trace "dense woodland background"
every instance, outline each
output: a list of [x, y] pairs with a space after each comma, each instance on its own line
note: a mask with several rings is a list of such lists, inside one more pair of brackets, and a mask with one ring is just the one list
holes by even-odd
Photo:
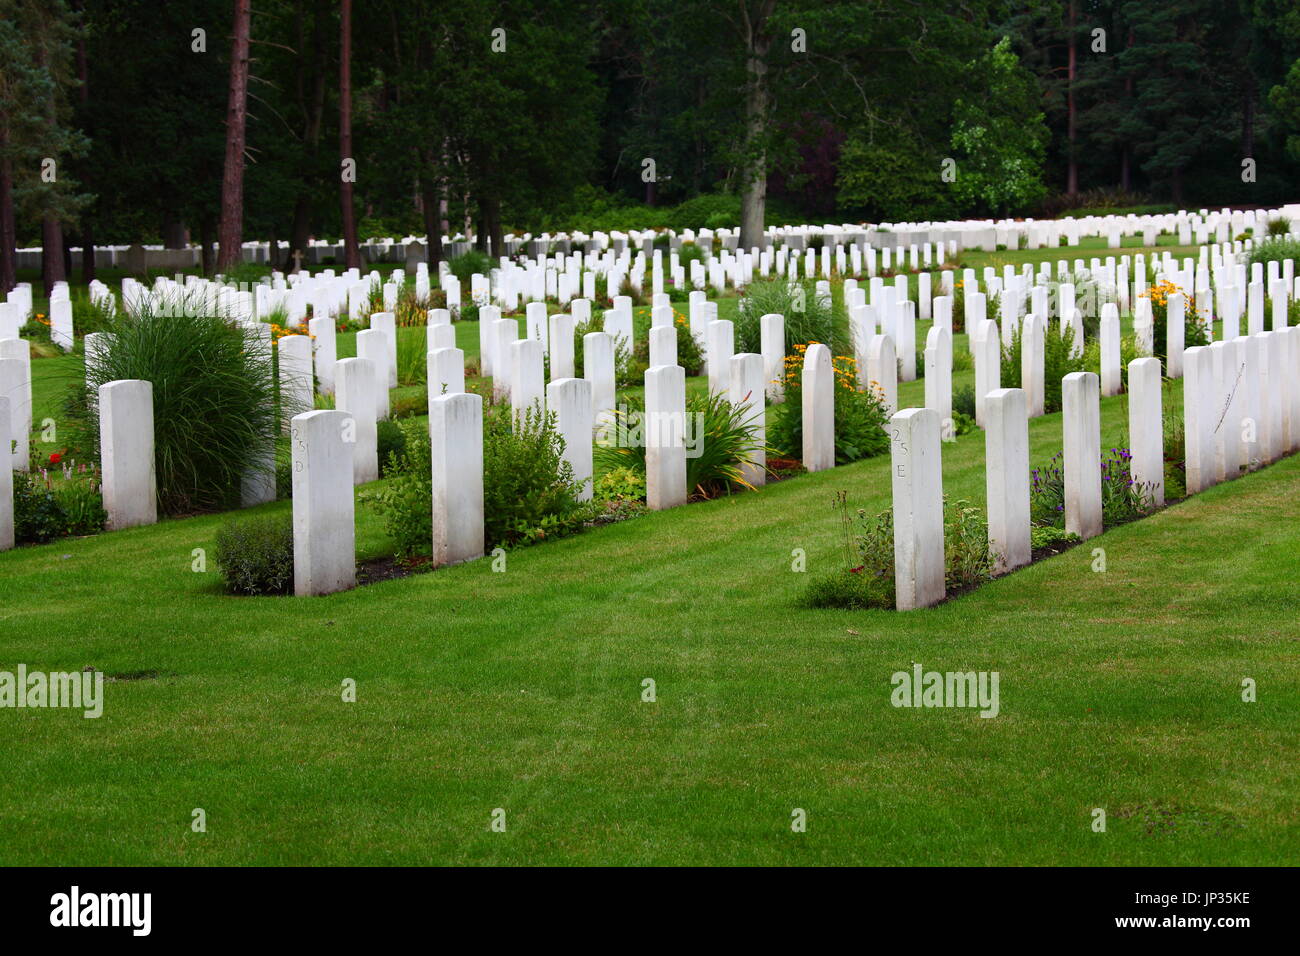
[[[344, 236], [352, 261], [358, 236], [474, 232], [487, 249], [513, 230], [736, 226], [751, 239], [765, 223], [1057, 214], [1075, 208], [1267, 204], [1294, 199], [1300, 164], [1300, 5], [1293, 0], [1033, 0], [1017, 3], [969, 0], [439, 0], [0, 0], [0, 285], [13, 286], [15, 246], [44, 245], [47, 284], [69, 271], [68, 246], [125, 242], [203, 243], [209, 271], [230, 262], [241, 238], [277, 239], [299, 249], [313, 236]], [[343, 174], [345, 158], [355, 159], [355, 184]]]

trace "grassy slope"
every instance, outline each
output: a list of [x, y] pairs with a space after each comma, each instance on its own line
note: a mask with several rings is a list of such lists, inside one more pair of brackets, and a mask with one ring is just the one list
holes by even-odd
[[[1239, 864], [1296, 861], [1300, 682], [1294, 622], [1300, 542], [1280, 515], [1300, 491], [1300, 459], [1292, 459], [1101, 538], [1110, 570], [1092, 573], [1090, 545], [1020, 572], [934, 610], [909, 614], [800, 611], [792, 603], [808, 576], [791, 572], [791, 549], [806, 548], [812, 573], [831, 568], [840, 548], [830, 497], [841, 488], [868, 511], [888, 505], [888, 462], [877, 459], [512, 553], [504, 575], [484, 561], [316, 600], [228, 598], [219, 593], [215, 573], [191, 573], [191, 549], [210, 546], [221, 517], [196, 518], [0, 555], [8, 598], [0, 608], [0, 669], [158, 671], [159, 678], [108, 683], [105, 715], [95, 722], [70, 711], [2, 711], [0, 827], [22, 837], [5, 841], [0, 863], [658, 863]], [[917, 661], [935, 670], [999, 670], [1003, 714], [987, 721], [971, 711], [897, 710], [889, 706], [890, 675]], [[983, 503], [983, 440], [976, 434], [944, 448], [945, 489]], [[1034, 462], [1060, 449], [1059, 415], [1032, 423]], [[362, 556], [384, 551], [383, 531], [362, 507], [357, 537]], [[1149, 833], [1142, 820], [1152, 807], [1178, 808], [1179, 831]], [[1103, 403], [1104, 447], [1121, 438], [1123, 399]], [[1109, 833], [1090, 832], [1092, 807], [1108, 809]], [[1259, 682], [1259, 703], [1240, 702], [1242, 676]], [[808, 810], [809, 832], [790, 833], [792, 808]], [[358, 681], [358, 704], [339, 701], [344, 677]], [[487, 830], [495, 807], [508, 811], [505, 835]], [[192, 808], [207, 810], [208, 833], [190, 832]], [[657, 681], [658, 703], [639, 702], [644, 677]], [[921, 383], [903, 386], [902, 404], [919, 404]]]

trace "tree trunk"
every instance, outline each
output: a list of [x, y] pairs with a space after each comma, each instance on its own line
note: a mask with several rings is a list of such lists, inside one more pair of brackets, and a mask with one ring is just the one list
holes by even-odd
[[1068, 8], [1068, 56], [1067, 79], [1067, 173], [1066, 194], [1072, 198], [1078, 194], [1078, 169], [1076, 148], [1077, 134], [1077, 115], [1075, 99], [1075, 85], [1077, 66], [1077, 48], [1076, 25], [1077, 17], [1076, 0], [1070, 0]]
[[89, 214], [83, 219], [81, 278], [82, 283], [88, 284], [96, 278], [94, 233], [93, 228], [89, 220]]
[[[307, 170], [316, 170], [324, 111], [325, 85], [323, 15], [318, 12], [314, 16], [312, 32], [312, 50], [310, 100], [307, 100], [307, 85], [300, 84], [300, 100], [307, 122], [305, 137], [308, 149], [304, 165]], [[300, 252], [305, 257], [311, 234], [312, 186], [315, 176], [304, 175], [295, 204], [287, 261], [294, 262], [293, 255]], [[298, 9], [301, 17], [302, 6]]]
[[[79, 99], [82, 109], [83, 132], [93, 140], [95, 133], [90, 122], [88, 58], [85, 39], [85, 30], [78, 31], [77, 46], [77, 65], [79, 81]], [[94, 238], [91, 207], [82, 211], [81, 256], [81, 281], [87, 284], [96, 278]], [[84, 3], [79, 0], [74, 5], [74, 9], [84, 17]], [[82, 180], [83, 184], [89, 192], [89, 176], [83, 173]]]
[[431, 276], [436, 278], [442, 255], [442, 244], [441, 211], [439, 207], [439, 190], [432, 176], [422, 176], [421, 181], [421, 191], [424, 223], [426, 231], [426, 258]]
[[178, 216], [169, 213], [164, 216], [162, 234], [163, 242], [165, 249], [182, 249], [187, 247], [187, 228], [184, 222], [180, 220]]
[[748, 0], [742, 0], [743, 25], [746, 60], [745, 125], [744, 153], [742, 157], [740, 247], [746, 249], [764, 246], [763, 236], [765, 220], [766, 180], [767, 176], [765, 142], [768, 118], [767, 55], [771, 40], [767, 32], [767, 22], [774, 8], [775, 0], [762, 0], [751, 19]]
[[46, 297], [48, 298], [56, 282], [66, 280], [62, 224], [56, 216], [46, 215], [42, 221], [42, 279]]
[[251, 0], [236, 0], [230, 71], [225, 160], [223, 174], [218, 256], [216, 266], [218, 271], [224, 272], [241, 261], [244, 156], [246, 139], [246, 117], [251, 19]]
[[215, 268], [214, 254], [212, 239], [211, 221], [205, 218], [200, 221], [199, 230], [202, 269], [204, 276], [210, 276], [214, 274]]
[[1181, 204], [1183, 201], [1183, 193], [1182, 172], [1181, 168], [1174, 168], [1171, 172], [1170, 176], [1171, 186], [1171, 199], [1176, 204]]
[[500, 208], [500, 199], [494, 196], [486, 200], [484, 214], [484, 225], [490, 245], [490, 254], [494, 259], [504, 255], [504, 247]]
[[12, 165], [7, 153], [8, 141], [8, 130], [7, 121], [0, 120], [0, 294], [6, 295], [16, 286], [16, 227], [14, 207]]
[[1255, 134], [1256, 92], [1253, 77], [1248, 74], [1247, 85], [1243, 98], [1242, 137], [1242, 158], [1253, 158], [1254, 154]]
[[[353, 159], [351, 121], [351, 95], [350, 72], [351, 40], [351, 0], [341, 0], [340, 33], [340, 155], [343, 162]], [[345, 250], [345, 263], [347, 268], [360, 268], [361, 263], [353, 200], [353, 186], [349, 176], [342, 176], [340, 189], [343, 235]]]

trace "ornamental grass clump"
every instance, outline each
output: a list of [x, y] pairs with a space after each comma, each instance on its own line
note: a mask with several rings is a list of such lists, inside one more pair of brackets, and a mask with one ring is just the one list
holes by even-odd
[[[686, 462], [688, 495], [698, 499], [709, 499], [742, 488], [753, 490], [753, 485], [743, 477], [743, 466], [763, 446], [757, 437], [751, 415], [746, 406], [733, 404], [718, 393], [696, 393], [687, 397], [684, 436], [688, 448]], [[597, 471], [628, 469], [644, 478], [646, 471], [646, 431], [651, 425], [644, 423], [644, 409], [641, 400], [624, 397], [613, 411], [611, 423], [599, 432], [594, 453]]]
[[229, 508], [239, 504], [243, 476], [273, 454], [284, 423], [294, 415], [310, 410], [281, 404], [272, 352], [255, 333], [230, 318], [212, 313], [196, 299], [158, 305], [148, 302], [134, 312], [113, 317], [107, 330], [112, 334], [86, 372], [85, 384], [75, 381], [69, 385], [65, 406], [75, 446], [97, 450], [99, 431], [98, 387], [114, 380], [142, 379], [152, 384], [157, 492], [160, 512], [171, 515]]
[[816, 295], [816, 283], [812, 280], [769, 279], [752, 282], [746, 287], [734, 325], [736, 352], [761, 353], [761, 317], [767, 314], [781, 314], [784, 320], [784, 336], [788, 354], [798, 346], [817, 342], [829, 344], [834, 355], [845, 355], [852, 351], [848, 317], [841, 300], [832, 296], [829, 301]]

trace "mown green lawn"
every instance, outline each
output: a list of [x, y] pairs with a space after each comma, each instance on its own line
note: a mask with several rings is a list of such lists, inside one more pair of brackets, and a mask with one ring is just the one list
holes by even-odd
[[[100, 720], [61, 710], [0, 710], [0, 864], [684, 864], [1266, 864], [1299, 860], [1300, 630], [1296, 623], [1300, 550], [1293, 504], [1300, 495], [1300, 459], [1291, 458], [932, 609], [905, 614], [798, 610], [794, 602], [809, 577], [835, 567], [841, 546], [831, 499], [840, 489], [869, 513], [889, 505], [889, 462], [878, 458], [509, 553], [504, 574], [486, 560], [316, 599], [225, 597], [214, 570], [192, 572], [193, 549], [210, 549], [222, 515], [189, 519], [0, 554], [0, 670], [98, 670], [144, 678], [109, 682]], [[927, 669], [1000, 672], [1001, 715], [983, 720], [972, 710], [892, 708], [890, 676], [915, 662]], [[984, 503], [982, 434], [944, 446], [945, 491]], [[1032, 422], [1032, 461], [1043, 462], [1061, 447], [1059, 414]], [[368, 558], [388, 549], [383, 529], [365, 506], [358, 510], [358, 552]], [[1103, 448], [1122, 439], [1124, 400], [1103, 402]], [[37, 361], [38, 381], [76, 359]], [[1258, 682], [1258, 703], [1241, 702], [1242, 678]], [[902, 404], [921, 404], [920, 382], [902, 387]], [[791, 571], [793, 549], [806, 549], [808, 573]], [[794, 808], [807, 811], [807, 833], [790, 831]], [[1107, 810], [1107, 833], [1092, 832], [1094, 807]], [[207, 833], [191, 832], [193, 809], [206, 811]], [[357, 703], [341, 701], [342, 681], [357, 681]], [[505, 809], [506, 832], [488, 829], [494, 808]], [[644, 679], [656, 681], [657, 703], [641, 702]], [[1093, 547], [1105, 549], [1107, 571], [1093, 572]]]

